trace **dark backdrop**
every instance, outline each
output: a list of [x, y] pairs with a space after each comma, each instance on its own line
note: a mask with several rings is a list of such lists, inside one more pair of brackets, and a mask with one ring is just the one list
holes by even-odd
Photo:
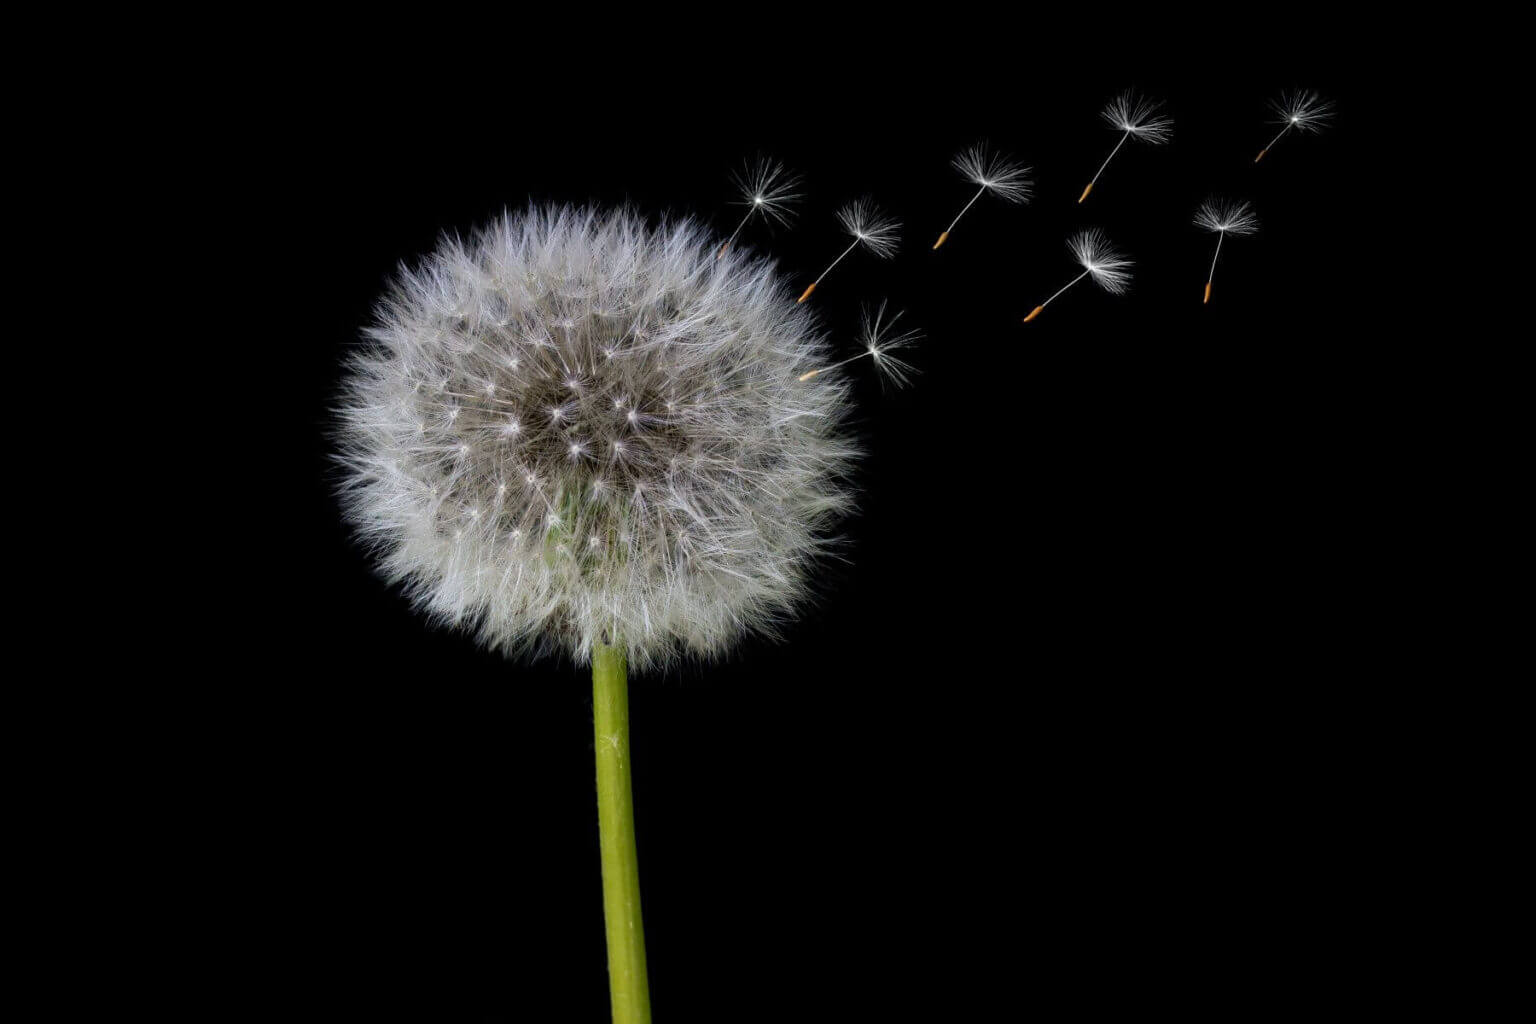
[[[550, 54], [462, 81], [444, 63], [398, 54], [335, 74], [274, 72], [243, 156], [253, 207], [300, 308], [280, 311], [285, 440], [267, 529], [278, 541], [255, 573], [273, 616], [248, 656], [275, 669], [240, 691], [229, 728], [260, 735], [227, 797], [249, 818], [251, 920], [272, 931], [273, 976], [320, 982], [333, 1011], [440, 1021], [605, 1020], [607, 1000], [594, 804], [589, 678], [569, 663], [513, 664], [420, 620], [350, 541], [332, 494], [326, 426], [343, 360], [395, 268], [503, 210], [533, 201], [631, 203], [649, 214], [693, 213], [726, 234], [736, 221], [729, 171], [760, 152], [803, 174], [806, 197], [790, 230], [749, 225], [741, 242], [772, 253], [796, 294], [841, 247], [834, 210], [865, 192], [903, 220], [901, 253], [887, 262], [854, 252], [812, 299], [837, 344], [852, 352], [860, 304], [887, 298], [924, 332], [912, 388], [884, 392], [861, 362], [857, 428], [869, 448], [846, 562], [826, 569], [818, 605], [774, 640], [748, 640], [727, 660], [632, 679], [635, 790], [652, 993], [658, 1019], [1010, 1019], [1029, 1007], [1136, 1005], [1229, 1012], [1272, 1002], [1335, 970], [1349, 927], [1315, 927], [1353, 876], [1354, 784], [1333, 741], [1336, 697], [1316, 652], [1347, 623], [1339, 595], [1309, 601], [1344, 460], [1329, 450], [1343, 331], [1352, 323], [1350, 252], [1341, 242], [1360, 108], [1331, 54], [1093, 53], [1091, 39], [1022, 37], [981, 22], [968, 40], [817, 41], [783, 49], [713, 44], [662, 63]], [[929, 247], [973, 191], [948, 165], [958, 150], [982, 139], [1034, 166], [1035, 200], [1020, 208], [983, 197], [939, 252]], [[1137, 262], [1130, 294], [1114, 297], [1084, 281], [1027, 326], [1020, 318], [1074, 275], [1065, 239], [1095, 225]], [[1170, 145], [1126, 144], [1084, 205], [1076, 198], [1117, 139], [1097, 111], [1131, 86], [1165, 99], [1176, 124]], [[1256, 167], [1252, 158], [1271, 136], [1266, 101], [1290, 87], [1317, 88], [1341, 107], [1325, 134], [1287, 137]], [[1252, 200], [1263, 230], [1225, 243], [1211, 305], [1199, 301], [1215, 239], [1189, 222], [1211, 193]]]

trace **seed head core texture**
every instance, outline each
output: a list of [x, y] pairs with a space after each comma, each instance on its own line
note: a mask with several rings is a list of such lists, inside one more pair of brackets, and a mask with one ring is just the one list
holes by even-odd
[[467, 628], [491, 648], [513, 655], [563, 652], [584, 663], [597, 642], [621, 647], [637, 669], [664, 663], [681, 654], [717, 655], [746, 632], [768, 632], [810, 594], [810, 576], [852, 501], [845, 475], [857, 451], [844, 432], [848, 393], [840, 380], [800, 382], [799, 375], [826, 362], [827, 350], [812, 313], [791, 301], [771, 263], [732, 249], [716, 259], [716, 239], [687, 219], [653, 226], [629, 210], [535, 207], [503, 215], [467, 241], [447, 239], [416, 269], [404, 269], [379, 304], [367, 345], [350, 363], [338, 418], [342, 508], [384, 574], [435, 620]]

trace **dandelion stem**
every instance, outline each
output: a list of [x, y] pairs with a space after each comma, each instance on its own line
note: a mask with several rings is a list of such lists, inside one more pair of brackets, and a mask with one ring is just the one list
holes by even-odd
[[1040, 305], [1042, 309], [1057, 297], [1088, 275], [1091, 271], [1085, 271], [1079, 275]]
[[1093, 271], [1085, 270], [1061, 289], [1035, 308], [1022, 320], [1026, 323], [1031, 322], [1041, 313], [1048, 304]]
[[1088, 192], [1096, 183], [1100, 176], [1126, 140], [1129, 138], [1131, 133], [1129, 131], [1122, 133], [1122, 137], [1093, 177], [1083, 194], [1083, 198], [1086, 198]]
[[1204, 290], [1203, 304], [1208, 303], [1211, 294], [1214, 272], [1222, 243], [1226, 234], [1225, 230], [1218, 231], [1218, 241]]
[[1293, 122], [1287, 122], [1280, 132], [1263, 148], [1255, 159], [1255, 163], [1259, 162], [1269, 149], [1273, 147], [1288, 130], [1293, 126]]
[[756, 210], [751, 208], [740, 222], [735, 230], [722, 246], [717, 254], [717, 259], [723, 256], [748, 221]]
[[819, 284], [836, 265], [850, 252], [857, 246], [862, 239], [856, 237], [854, 242], [841, 253], [822, 273], [813, 284]]
[[821, 374], [841, 367], [858, 359], [873, 355], [869, 350], [835, 363], [831, 365], [807, 372], [798, 378], [799, 382], [804, 382], [813, 378]]
[[957, 225], [959, 221], [975, 202], [986, 191], [986, 186], [982, 186], [973, 197], [965, 206], [950, 225], [946, 228], [944, 233], [947, 234]]
[[649, 1024], [651, 1019], [641, 911], [631, 780], [626, 658], [622, 650], [599, 643], [593, 651], [594, 735], [602, 874], [612, 1017], [614, 1024]]
[[808, 286], [797, 301], [797, 303], [802, 303], [807, 300], [819, 284], [836, 265], [864, 239], [856, 236], [854, 240], [822, 273], [819, 277]]

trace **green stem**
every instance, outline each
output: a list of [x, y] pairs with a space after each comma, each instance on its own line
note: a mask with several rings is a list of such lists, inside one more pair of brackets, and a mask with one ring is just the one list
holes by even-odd
[[598, 643], [593, 654], [594, 720], [601, 858], [612, 1014], [613, 1024], [649, 1024], [651, 1018], [642, 923], [631, 782], [626, 661], [622, 650]]

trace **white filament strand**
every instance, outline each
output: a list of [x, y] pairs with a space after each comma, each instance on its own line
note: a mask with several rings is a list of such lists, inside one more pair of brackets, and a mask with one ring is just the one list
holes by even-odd
[[854, 242], [837, 257], [822, 273], [812, 284], [817, 286], [837, 264], [863, 240], [859, 238], [855, 238]]
[[1097, 180], [1122, 145], [1130, 136], [1132, 132], [1126, 131], [1123, 134], [1121, 139], [1114, 148], [1094, 176], [1090, 183], [1090, 188]]
[[1086, 270], [1041, 304], [1042, 309], [1052, 301], [1092, 272], [1091, 270]]
[[945, 230], [946, 234], [953, 229], [964, 215], [986, 190], [987, 186], [983, 185], [978, 190], [971, 200], [964, 207], [957, 216]]

